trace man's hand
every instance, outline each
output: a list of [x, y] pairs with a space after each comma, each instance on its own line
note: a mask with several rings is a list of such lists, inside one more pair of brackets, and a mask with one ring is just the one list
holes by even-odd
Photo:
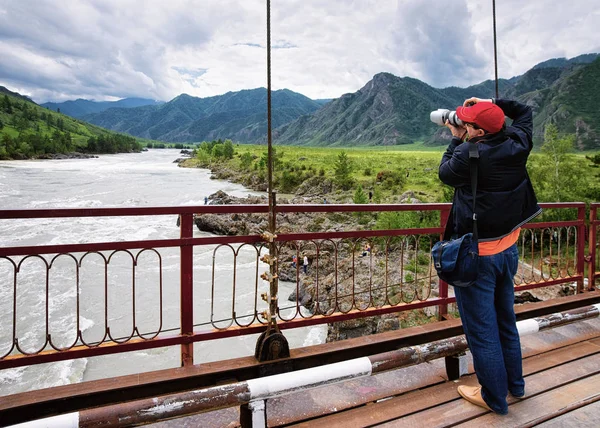
[[481, 99], [476, 97], [472, 97], [470, 98], [465, 100], [463, 104], [464, 107], [470, 106], [475, 104], [479, 102], [493, 102], [492, 99]]
[[451, 124], [448, 120], [446, 120], [445, 125], [451, 132], [453, 136], [463, 140], [463, 139], [467, 132], [465, 127], [463, 126], [455, 126]]

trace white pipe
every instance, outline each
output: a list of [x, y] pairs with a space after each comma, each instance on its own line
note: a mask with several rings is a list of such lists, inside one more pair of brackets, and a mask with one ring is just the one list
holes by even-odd
[[519, 334], [520, 337], [527, 335], [539, 332], [539, 324], [536, 319], [527, 319], [525, 320], [519, 321], [516, 323]]
[[46, 418], [27, 422], [11, 426], [11, 428], [79, 428], [79, 412], [75, 412]]
[[302, 370], [274, 375], [256, 379], [252, 379], [247, 381], [252, 400], [282, 395], [304, 389], [309, 389], [318, 386], [322, 386], [352, 378], [371, 376], [372, 364], [368, 357], [363, 357], [355, 359]]

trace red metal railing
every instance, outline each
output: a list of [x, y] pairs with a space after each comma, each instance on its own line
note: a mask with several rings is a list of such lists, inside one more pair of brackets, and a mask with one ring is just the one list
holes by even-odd
[[[0, 369], [168, 346], [180, 345], [182, 365], [194, 364], [193, 343], [202, 341], [263, 332], [269, 316], [265, 293], [270, 289], [260, 274], [268, 269], [260, 261], [267, 248], [260, 235], [194, 237], [194, 215], [217, 214], [268, 214], [267, 205], [208, 206], [193, 207], [127, 208], [0, 211], [0, 219], [87, 217], [157, 216], [162, 215], [180, 216], [180, 239], [171, 239], [55, 245], [0, 247], [0, 287], [5, 287], [5, 307], [11, 308], [9, 333], [0, 339]], [[446, 284], [438, 282], [429, 255], [430, 248], [439, 237], [450, 208], [449, 204], [364, 205], [324, 205], [282, 205], [277, 207], [278, 216], [317, 213], [332, 215], [357, 212], [434, 212], [439, 214], [440, 226], [406, 229], [281, 233], [277, 235], [279, 277], [296, 293], [291, 302], [279, 293], [278, 324], [281, 330], [394, 313], [428, 307], [436, 307], [442, 316], [454, 300]], [[584, 291], [584, 267], [588, 265], [589, 289], [599, 276], [594, 267], [597, 263], [597, 203], [591, 206], [589, 257], [585, 259], [585, 203], [542, 204], [544, 209], [577, 211], [576, 220], [532, 223], [525, 226], [520, 239], [521, 265], [515, 281], [517, 291], [562, 284], [577, 284], [576, 292]], [[55, 328], [57, 282], [69, 284], [69, 310], [62, 310], [73, 320], [70, 332]], [[179, 247], [179, 255], [174, 265], [181, 272], [178, 279], [165, 280], [165, 257]], [[90, 317], [88, 310], [95, 305], [98, 322], [95, 339], [87, 337], [81, 322]], [[212, 253], [212, 265], [194, 263], [197, 252]], [[300, 266], [304, 254], [311, 258], [309, 271], [305, 274]], [[38, 332], [31, 328], [31, 316], [38, 316]], [[290, 265], [294, 253], [299, 261], [294, 268]], [[61, 271], [61, 281], [55, 280], [55, 272]], [[26, 292], [37, 289], [36, 299]], [[171, 297], [178, 294], [178, 308]], [[27, 268], [37, 262], [37, 270]], [[198, 279], [209, 285], [198, 285]]]
[[586, 259], [588, 266], [588, 290], [594, 290], [596, 282], [600, 279], [600, 272], [597, 270], [600, 265], [600, 253], [599, 249], [600, 245], [599, 239], [600, 235], [598, 231], [600, 228], [600, 220], [598, 217], [598, 212], [600, 208], [600, 203], [592, 203], [590, 206], [589, 231], [588, 246], [588, 255]]

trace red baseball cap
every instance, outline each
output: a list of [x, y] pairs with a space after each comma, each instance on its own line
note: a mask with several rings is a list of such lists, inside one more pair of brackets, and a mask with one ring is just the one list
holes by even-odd
[[501, 130], [505, 122], [505, 116], [503, 110], [494, 103], [486, 102], [479, 102], [471, 106], [465, 107], [461, 106], [456, 108], [456, 112], [460, 120], [464, 122], [472, 123], [490, 133], [496, 133]]

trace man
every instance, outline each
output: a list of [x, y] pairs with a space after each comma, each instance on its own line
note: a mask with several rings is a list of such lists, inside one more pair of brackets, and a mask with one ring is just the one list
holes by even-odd
[[[455, 111], [465, 126], [454, 126], [446, 121], [453, 137], [440, 163], [439, 176], [442, 182], [455, 188], [449, 226], [456, 237], [473, 231], [472, 194], [470, 182], [468, 141], [476, 144], [479, 152], [476, 209], [479, 239], [478, 279], [471, 287], [454, 289], [458, 306], [480, 387], [459, 386], [458, 391], [461, 396], [471, 402], [500, 414], [508, 413], [507, 393], [520, 398], [525, 394], [520, 343], [514, 310], [514, 288], [513, 279], [518, 267], [517, 243], [521, 226], [541, 212], [526, 170], [527, 159], [532, 149], [532, 108], [515, 101], [471, 98]], [[511, 126], [505, 126], [505, 115], [514, 121]]]

